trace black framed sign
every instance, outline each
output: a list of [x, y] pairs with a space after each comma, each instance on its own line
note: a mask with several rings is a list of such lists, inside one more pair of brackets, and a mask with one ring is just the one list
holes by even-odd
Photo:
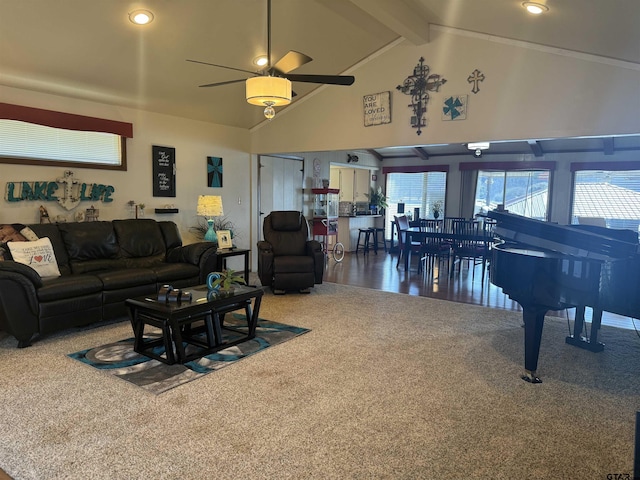
[[176, 197], [176, 175], [175, 152], [175, 148], [158, 146], [152, 146], [153, 177], [153, 197]]

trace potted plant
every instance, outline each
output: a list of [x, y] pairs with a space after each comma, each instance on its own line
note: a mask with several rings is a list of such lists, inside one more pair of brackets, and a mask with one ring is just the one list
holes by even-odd
[[433, 219], [438, 219], [442, 211], [443, 207], [443, 202], [442, 200], [438, 200], [433, 202], [432, 207]]
[[[229, 220], [224, 216], [213, 217], [213, 231], [228, 230], [230, 231], [231, 238], [240, 238], [235, 231], [234, 232], [235, 227], [234, 223]], [[199, 218], [198, 225], [190, 227], [189, 231], [193, 233], [199, 240], [203, 240], [209, 228], [208, 222], [202, 218]]]
[[377, 190], [371, 189], [371, 193], [368, 195], [370, 202], [370, 207], [375, 210], [375, 214], [380, 213], [382, 209], [386, 208], [388, 206], [386, 197], [382, 191], [382, 187], [378, 187]]
[[214, 272], [210, 273], [207, 279], [207, 285], [209, 290], [218, 292], [223, 295], [229, 295], [233, 293], [235, 284], [246, 284], [243, 276], [237, 274], [237, 272], [231, 269], [224, 269], [220, 272]]

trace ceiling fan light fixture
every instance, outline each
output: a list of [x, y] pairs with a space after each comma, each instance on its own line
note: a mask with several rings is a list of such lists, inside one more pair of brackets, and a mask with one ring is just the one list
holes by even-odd
[[265, 117], [271, 119], [275, 114], [274, 106], [282, 106], [287, 105], [291, 102], [292, 94], [291, 82], [287, 78], [267, 76], [250, 77], [246, 81], [246, 99], [249, 104], [261, 106], [265, 106]]
[[133, 11], [129, 13], [129, 18], [131, 22], [137, 25], [145, 25], [150, 23], [154, 20], [154, 16], [151, 11], [142, 9], [138, 9]]
[[263, 67], [267, 65], [269, 61], [266, 55], [263, 55], [256, 57], [253, 62], [256, 66]]
[[530, 13], [534, 15], [539, 15], [548, 11], [550, 9], [544, 3], [538, 2], [532, 2], [526, 1], [528, 2], [523, 2], [523, 7]]

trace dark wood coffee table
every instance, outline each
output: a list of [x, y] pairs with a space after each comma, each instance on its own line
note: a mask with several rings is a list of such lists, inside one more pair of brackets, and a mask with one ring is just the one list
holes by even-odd
[[[167, 364], [185, 363], [255, 337], [260, 305], [264, 290], [260, 287], [237, 285], [232, 294], [226, 295], [216, 291], [209, 291], [205, 284], [181, 290], [192, 293], [192, 301], [182, 302], [171, 302], [159, 301], [156, 296], [145, 296], [126, 300], [135, 337], [134, 351]], [[248, 330], [247, 334], [227, 343], [223, 341], [222, 329], [230, 327], [224, 327], [224, 314], [241, 309], [245, 310]], [[145, 326], [157, 327], [163, 332], [160, 338], [144, 338]], [[194, 346], [188, 355], [185, 350], [185, 344]]]

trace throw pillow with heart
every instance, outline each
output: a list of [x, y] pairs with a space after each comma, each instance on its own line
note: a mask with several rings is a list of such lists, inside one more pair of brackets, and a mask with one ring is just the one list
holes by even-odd
[[38, 240], [29, 242], [17, 242], [11, 241], [7, 243], [14, 261], [27, 265], [34, 269], [42, 277], [57, 277], [61, 275], [58, 267], [57, 262], [51, 242], [47, 236]]

